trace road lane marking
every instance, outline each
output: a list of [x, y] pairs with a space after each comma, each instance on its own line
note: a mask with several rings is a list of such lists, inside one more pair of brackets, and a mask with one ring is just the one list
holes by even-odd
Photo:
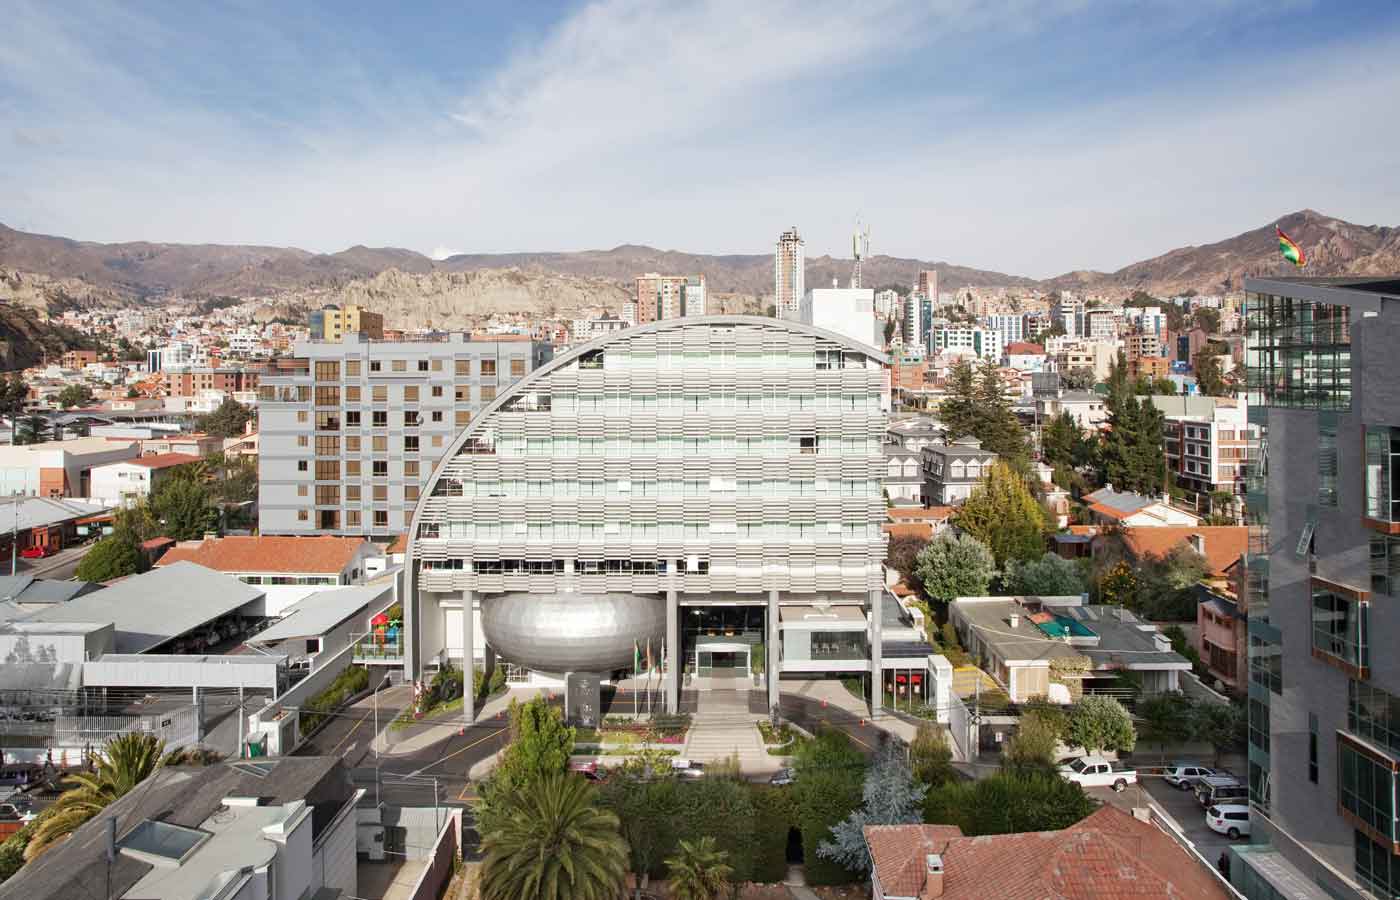
[[507, 731], [509, 727], [503, 727], [490, 734], [469, 744], [438, 760], [415, 771], [408, 774], [411, 776], [418, 776], [429, 769], [433, 768], [470, 749]]
[[358, 729], [370, 717], [371, 713], [366, 713], [331, 750], [328, 755], [334, 755], [340, 748]]

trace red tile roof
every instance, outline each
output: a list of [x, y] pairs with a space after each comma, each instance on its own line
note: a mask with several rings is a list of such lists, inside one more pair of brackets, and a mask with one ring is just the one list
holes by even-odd
[[200, 457], [188, 454], [174, 453], [164, 453], [132, 458], [132, 459], [122, 461], [151, 469], [165, 469], [199, 461]]
[[931, 540], [934, 535], [933, 524], [928, 522], [902, 522], [898, 523], [886, 523], [882, 526], [882, 530], [893, 538], [906, 537], [911, 537], [922, 540]]
[[193, 545], [179, 545], [167, 551], [157, 565], [164, 566], [187, 560], [217, 571], [233, 573], [283, 572], [340, 574], [367, 542], [360, 538], [328, 536], [229, 536], [207, 539]]
[[407, 533], [403, 533], [396, 536], [394, 540], [385, 551], [389, 553], [405, 553], [408, 548], [408, 537]]
[[1248, 534], [1246, 526], [1153, 526], [1149, 527], [1130, 527], [1122, 529], [1121, 534], [1128, 548], [1137, 556], [1164, 556], [1182, 544], [1187, 544], [1193, 535], [1198, 536], [1204, 541], [1204, 556], [1212, 574], [1222, 574], [1247, 550]]
[[888, 517], [894, 522], [907, 521], [924, 521], [929, 520], [940, 521], [948, 519], [954, 511], [953, 507], [944, 506], [926, 507], [893, 507], [888, 510]]
[[1065, 830], [971, 837], [929, 830], [947, 826], [872, 826], [865, 828], [878, 878], [887, 895], [914, 897], [924, 888], [926, 854], [940, 853], [944, 868], [943, 900], [1105, 900], [1224, 900], [1232, 896], [1209, 870], [1156, 825], [1141, 821], [1111, 806], [1105, 806]]
[[1039, 344], [1028, 342], [1013, 342], [1005, 346], [1006, 355], [1025, 355], [1044, 354], [1045, 350], [1044, 346]]

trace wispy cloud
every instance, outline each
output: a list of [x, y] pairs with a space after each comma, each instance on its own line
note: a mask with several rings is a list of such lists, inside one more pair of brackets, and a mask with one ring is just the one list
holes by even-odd
[[[577, 9], [491, 67], [450, 72], [336, 26], [333, 16], [294, 24], [254, 13], [200, 21], [118, 6], [19, 5], [0, 49], [0, 112], [13, 127], [0, 141], [0, 218], [84, 238], [288, 243], [326, 251], [358, 243], [477, 251], [586, 248], [636, 241], [696, 251], [765, 252], [780, 229], [796, 222], [807, 235], [809, 253], [843, 250], [856, 212], [875, 224], [875, 250], [1040, 275], [1081, 267], [1113, 267], [1181, 242], [1221, 237], [1301, 206], [1372, 220], [1400, 220], [1400, 176], [1392, 153], [1400, 124], [1374, 112], [1400, 95], [1396, 28], [1288, 50], [1286, 58], [1187, 55], [1216, 31], [1254, 27], [1237, 3], [1094, 2], [1090, 0], [937, 0], [928, 4], [801, 2], [668, 4], [607, 0]], [[1131, 56], [1165, 52], [1152, 41], [1186, 49], [1159, 78], [1147, 78]], [[445, 13], [442, 28], [477, 27]], [[1279, 92], [1280, 71], [1293, 75], [1294, 90]]]

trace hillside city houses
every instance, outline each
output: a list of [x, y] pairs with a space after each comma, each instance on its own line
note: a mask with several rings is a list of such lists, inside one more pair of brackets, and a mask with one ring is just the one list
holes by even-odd
[[[637, 272], [623, 304], [564, 319], [490, 313], [459, 329], [404, 329], [368, 302], [288, 314], [254, 300], [68, 311], [54, 317], [92, 339], [19, 374], [28, 394], [0, 410], [0, 561], [0, 703], [6, 722], [0, 783], [14, 787], [12, 834], [54, 800], [32, 785], [89, 766], [110, 737], [137, 732], [210, 755], [177, 758], [0, 884], [0, 897], [440, 897], [457, 860], [480, 861], [483, 839], [469, 808], [510, 737], [511, 702], [544, 696], [577, 731], [570, 768], [605, 783], [643, 744], [663, 775], [690, 780], [732, 760], [742, 778], [796, 791], [805, 774], [777, 748], [834, 730], [866, 761], [931, 732], [946, 750], [953, 781], [974, 793], [1048, 716], [1070, 721], [1099, 705], [1122, 711], [1138, 741], [1053, 738], [1050, 761], [1104, 768], [1046, 770], [1093, 811], [1053, 828], [978, 831], [973, 821], [864, 825], [867, 866], [848, 872], [870, 897], [1400, 897], [1400, 718], [1400, 674], [1387, 651], [1391, 592], [1400, 590], [1398, 279], [1249, 278], [1240, 292], [1167, 296], [966, 286], [933, 268], [900, 285], [862, 286], [858, 260], [847, 286], [807, 284], [804, 240], [795, 226], [774, 237], [773, 295], [746, 309], [701, 272]], [[996, 490], [1027, 497], [1016, 519], [978, 520]], [[80, 581], [81, 562], [110, 552], [119, 569]], [[1161, 711], [1225, 725], [1175, 733]], [[1107, 463], [1100, 451], [1140, 437], [1152, 435]]]

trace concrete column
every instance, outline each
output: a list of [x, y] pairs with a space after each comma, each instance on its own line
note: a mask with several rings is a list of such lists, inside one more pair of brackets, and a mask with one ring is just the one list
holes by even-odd
[[779, 606], [778, 602], [779, 594], [778, 590], [770, 590], [768, 597], [766, 618], [767, 630], [766, 667], [767, 689], [767, 705], [770, 713], [780, 705], [779, 681], [780, 659]]
[[666, 642], [668, 658], [668, 668], [665, 685], [665, 706], [667, 713], [674, 714], [679, 711], [679, 698], [683, 657], [680, 638], [678, 594], [674, 588], [666, 590]]
[[403, 678], [410, 686], [419, 676], [419, 661], [420, 651], [419, 636], [420, 632], [418, 603], [421, 593], [417, 588], [417, 574], [420, 564], [412, 558], [410, 553], [405, 568], [400, 574], [400, 596], [403, 608]]
[[871, 640], [871, 715], [878, 713], [882, 707], [883, 690], [882, 641], [882, 590], [870, 590], [871, 622], [870, 636]]
[[472, 689], [474, 666], [474, 591], [462, 590], [461, 595], [462, 610], [463, 666], [464, 693], [463, 712], [463, 725], [468, 728], [474, 724], [474, 707], [475, 697]]

